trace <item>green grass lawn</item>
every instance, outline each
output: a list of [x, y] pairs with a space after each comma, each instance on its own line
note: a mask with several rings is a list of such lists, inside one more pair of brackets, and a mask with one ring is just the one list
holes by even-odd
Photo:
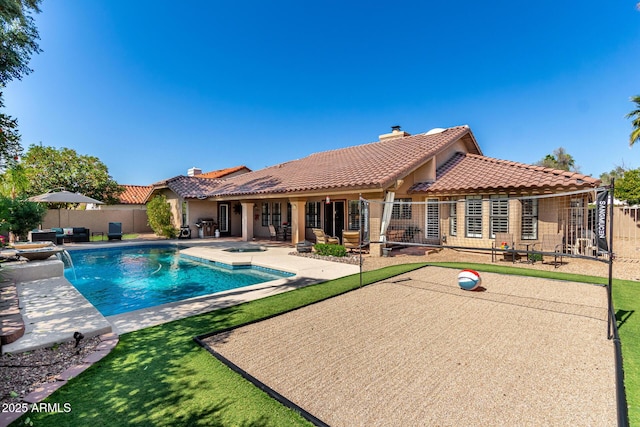
[[[90, 239], [91, 242], [100, 242], [105, 241], [105, 243], [108, 239], [107, 233], [106, 232], [103, 236], [97, 235], [91, 236]], [[123, 234], [122, 236], [122, 240], [126, 240], [135, 239], [139, 237], [139, 234], [131, 233], [129, 234]]]
[[[196, 425], [217, 426], [306, 426], [311, 425], [295, 412], [281, 405], [228, 368], [193, 341], [194, 336], [243, 324], [315, 302], [357, 288], [359, 284], [359, 275], [354, 275], [209, 313], [122, 335], [119, 344], [109, 355], [63, 387], [45, 401], [52, 403], [71, 403], [72, 411], [67, 414], [33, 413], [29, 415], [34, 426], [89, 426], [155, 425], [159, 426]], [[640, 283], [616, 280], [614, 284], [614, 302], [618, 313], [624, 360], [625, 380], [631, 425], [640, 425], [640, 390], [639, 386], [640, 342]], [[606, 279], [594, 277], [483, 264], [436, 263], [442, 266], [456, 268], [472, 268], [482, 271], [533, 276], [590, 283], [606, 283]], [[389, 267], [364, 274], [363, 284], [368, 284], [421, 267], [426, 264], [410, 264]], [[20, 425], [25, 421], [24, 417], [13, 424]]]

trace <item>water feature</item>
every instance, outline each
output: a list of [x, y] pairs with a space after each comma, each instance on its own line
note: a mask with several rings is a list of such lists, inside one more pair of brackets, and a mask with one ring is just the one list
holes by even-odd
[[70, 269], [73, 275], [74, 280], [77, 280], [77, 277], [74, 266], [73, 261], [69, 253], [66, 249], [64, 249], [56, 255], [60, 258], [59, 259], [63, 262], [65, 266], [65, 270]]

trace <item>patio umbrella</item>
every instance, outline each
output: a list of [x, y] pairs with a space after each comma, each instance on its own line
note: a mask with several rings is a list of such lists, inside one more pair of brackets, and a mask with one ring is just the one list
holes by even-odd
[[37, 202], [54, 203], [84, 203], [103, 204], [103, 202], [84, 195], [79, 193], [74, 193], [69, 191], [63, 190], [64, 191], [49, 192], [28, 198], [29, 201]]

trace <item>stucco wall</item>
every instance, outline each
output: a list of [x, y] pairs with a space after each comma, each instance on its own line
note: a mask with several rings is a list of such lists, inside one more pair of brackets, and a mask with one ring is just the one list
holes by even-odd
[[91, 232], [101, 232], [108, 233], [108, 222], [122, 222], [122, 233], [148, 233], [152, 232], [151, 228], [148, 226], [148, 222], [146, 210], [134, 210], [130, 209], [116, 210], [81, 210], [59, 209], [49, 209], [42, 223], [42, 228], [46, 229], [54, 227], [84, 227], [89, 228]]

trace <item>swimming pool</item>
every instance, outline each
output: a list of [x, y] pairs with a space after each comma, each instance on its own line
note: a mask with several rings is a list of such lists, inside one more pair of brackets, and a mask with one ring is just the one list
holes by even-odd
[[65, 276], [83, 296], [105, 316], [109, 316], [223, 291], [293, 276], [293, 274], [254, 267], [233, 268], [215, 263], [205, 263], [179, 255], [180, 248], [172, 245], [156, 245], [68, 251], [75, 269], [65, 268]]

